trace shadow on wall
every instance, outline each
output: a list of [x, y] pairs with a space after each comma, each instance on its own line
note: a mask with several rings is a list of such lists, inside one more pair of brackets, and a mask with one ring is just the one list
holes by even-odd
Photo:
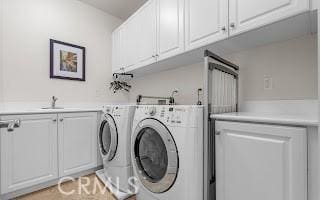
[[[240, 101], [282, 100], [287, 99], [295, 100], [308, 99], [317, 99], [317, 41], [317, 35], [307, 35], [302, 37], [282, 42], [265, 45], [230, 55], [220, 55], [240, 66]], [[129, 95], [130, 102], [135, 102], [137, 95], [169, 96], [173, 90], [179, 90], [176, 100], [178, 104], [197, 104], [197, 89], [203, 87], [203, 63], [199, 63], [193, 65], [181, 67], [176, 69], [134, 79], [131, 83], [133, 87]], [[271, 78], [272, 82], [271, 88], [265, 88], [265, 78]]]
[[133, 87], [131, 91], [129, 96], [130, 102], [135, 103], [137, 95], [141, 94], [151, 96], [170, 96], [173, 90], [178, 90], [179, 92], [175, 97], [177, 104], [184, 104], [188, 105], [197, 103], [197, 94], [198, 88], [202, 88], [203, 82], [203, 63], [199, 63], [193, 65], [181, 67], [176, 69], [162, 72], [155, 74], [149, 75], [134, 79], [131, 83]]

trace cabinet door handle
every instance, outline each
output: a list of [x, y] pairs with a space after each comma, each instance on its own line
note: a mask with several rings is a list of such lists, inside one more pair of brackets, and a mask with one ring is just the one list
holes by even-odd
[[224, 32], [226, 31], [226, 27], [224, 26], [220, 29]]
[[62, 118], [61, 117], [60, 122], [63, 122], [65, 120]]
[[57, 119], [53, 119], [53, 122], [57, 122]]
[[235, 23], [233, 21], [230, 25], [230, 26], [233, 30], [235, 27]]
[[214, 133], [218, 136], [221, 135], [221, 131], [217, 131]]

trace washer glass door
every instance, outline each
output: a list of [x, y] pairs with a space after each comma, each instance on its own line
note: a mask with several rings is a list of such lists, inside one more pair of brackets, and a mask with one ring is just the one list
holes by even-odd
[[135, 130], [136, 136], [134, 147], [135, 160], [135, 164], [139, 171], [138, 175], [140, 180], [145, 187], [149, 190], [155, 193], [162, 193], [170, 189], [174, 183], [177, 176], [178, 170], [178, 154], [175, 143], [170, 133], [166, 127], [160, 122], [156, 120], [152, 119], [147, 119], [141, 122], [139, 127]]
[[116, 153], [118, 142], [118, 136], [117, 127], [115, 121], [111, 115], [107, 114], [106, 113], [105, 118], [102, 122], [100, 127], [99, 138], [99, 143], [101, 152], [103, 157], [110, 161], [113, 159]]

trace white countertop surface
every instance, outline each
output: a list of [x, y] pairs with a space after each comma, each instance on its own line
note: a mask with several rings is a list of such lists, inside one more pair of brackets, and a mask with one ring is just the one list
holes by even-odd
[[98, 112], [102, 111], [102, 108], [98, 107], [86, 108], [82, 108], [78, 107], [80, 108], [73, 108], [55, 109], [43, 109], [39, 108], [25, 109], [0, 109], [0, 116], [9, 115], [17, 115], [34, 114], [43, 114], [62, 113], [67, 113], [86, 112]]
[[304, 126], [317, 126], [319, 125], [319, 121], [318, 117], [305, 114], [292, 114], [288, 115], [282, 114], [260, 113], [240, 112], [239, 112], [237, 113], [233, 113], [215, 114], [211, 115], [211, 118], [218, 120], [236, 121], [251, 122], [261, 123], [280, 124], [285, 125]]

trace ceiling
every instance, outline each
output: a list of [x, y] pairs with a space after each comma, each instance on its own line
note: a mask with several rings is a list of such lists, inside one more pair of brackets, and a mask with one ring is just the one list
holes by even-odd
[[126, 19], [136, 11], [140, 6], [144, 4], [147, 0], [79, 0], [85, 3], [95, 7], [109, 13], [110, 14], [124, 20]]

